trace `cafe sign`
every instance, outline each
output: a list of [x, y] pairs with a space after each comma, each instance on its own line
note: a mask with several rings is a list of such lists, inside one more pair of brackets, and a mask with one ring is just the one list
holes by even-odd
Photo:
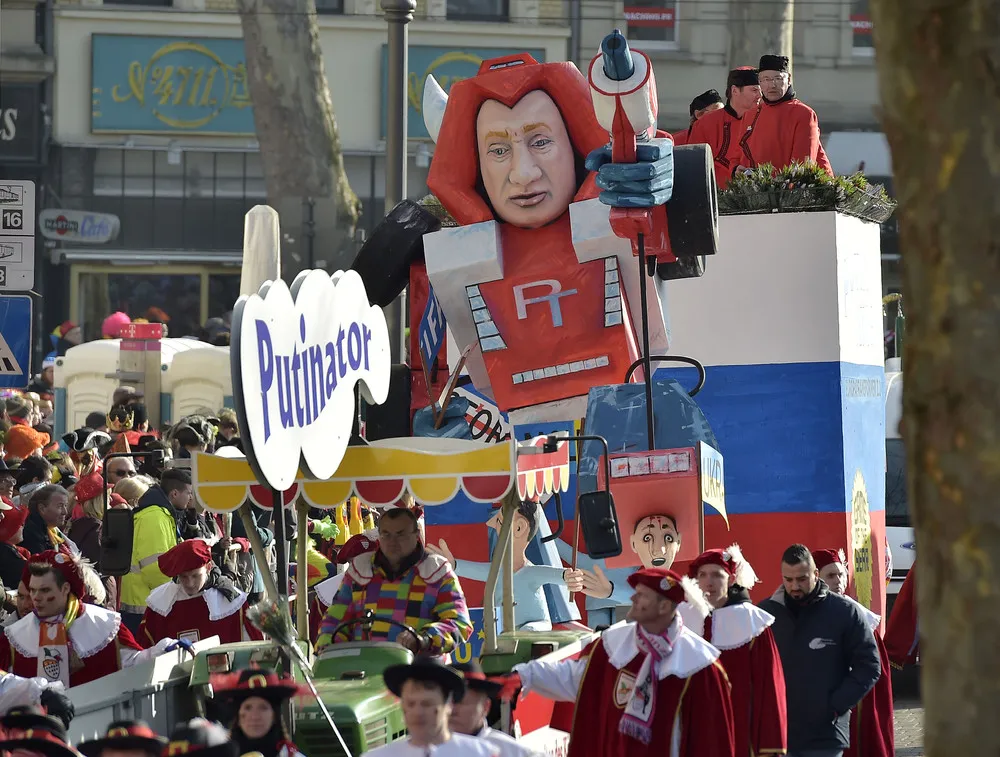
[[110, 214], [95, 213], [75, 210], [45, 209], [38, 214], [39, 227], [43, 236], [51, 240], [75, 243], [98, 244], [106, 243], [117, 237], [120, 229], [120, 222], [117, 216]]
[[327, 480], [337, 471], [350, 441], [356, 413], [354, 386], [359, 383], [362, 397], [371, 404], [383, 404], [388, 394], [391, 360], [387, 324], [381, 308], [370, 305], [362, 278], [353, 270], [332, 275], [320, 270], [301, 271], [290, 288], [283, 281], [265, 282], [257, 294], [241, 297], [234, 308], [231, 350], [234, 402], [243, 434], [246, 456], [260, 482], [283, 492], [293, 484], [300, 468], [311, 479]]
[[[408, 51], [407, 94], [408, 112], [407, 116], [408, 138], [429, 140], [422, 113], [423, 86], [428, 76], [433, 75], [438, 83], [448, 94], [453, 83], [475, 76], [483, 60], [528, 52], [539, 64], [545, 61], [545, 49], [526, 50], [522, 48], [462, 48], [410, 45]], [[386, 124], [388, 81], [388, 46], [382, 45], [382, 56], [381, 138], [386, 138]]]
[[255, 130], [247, 77], [243, 39], [221, 38], [185, 38], [100, 34], [92, 34], [92, 133], [167, 133], [176, 134], [253, 135]]

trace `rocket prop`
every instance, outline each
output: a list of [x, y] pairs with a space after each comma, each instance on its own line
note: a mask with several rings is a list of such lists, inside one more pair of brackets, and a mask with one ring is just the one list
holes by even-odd
[[[634, 55], [622, 33], [616, 29], [603, 40], [600, 53], [591, 60], [588, 76], [595, 113], [600, 124], [611, 134], [613, 163], [635, 163], [637, 159], [637, 142], [648, 142], [655, 134], [658, 108], [655, 81], [651, 61], [639, 50]], [[642, 361], [645, 383], [649, 450], [655, 449], [652, 391], [652, 375], [645, 275], [654, 275], [657, 260], [662, 257], [668, 262], [675, 259], [668, 249], [666, 207], [661, 205], [654, 208], [611, 208], [609, 222], [616, 236], [631, 240], [639, 261], [642, 326]], [[647, 260], [646, 245], [647, 235], [653, 243], [653, 256]]]

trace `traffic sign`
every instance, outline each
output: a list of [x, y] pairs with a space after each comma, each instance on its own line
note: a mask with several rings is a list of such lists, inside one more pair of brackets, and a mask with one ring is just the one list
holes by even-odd
[[17, 291], [31, 290], [34, 285], [35, 253], [35, 184], [30, 181], [0, 181], [0, 290]]
[[30, 296], [16, 295], [0, 295], [0, 387], [22, 389], [27, 387], [30, 379], [30, 364], [32, 317], [32, 302]]

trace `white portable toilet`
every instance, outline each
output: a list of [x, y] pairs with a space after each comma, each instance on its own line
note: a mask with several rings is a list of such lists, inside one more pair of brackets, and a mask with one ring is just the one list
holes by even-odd
[[[224, 407], [232, 407], [232, 382], [229, 347], [216, 347], [193, 339], [164, 340], [163, 355], [163, 373], [161, 377], [161, 417], [164, 423], [174, 423], [184, 417], [201, 411], [210, 410], [214, 414]], [[185, 342], [184, 349], [179, 349], [167, 360], [167, 342]]]
[[86, 417], [89, 413], [97, 411], [107, 414], [110, 409], [114, 393], [121, 382], [113, 377], [118, 369], [119, 353], [119, 339], [87, 342], [69, 349], [65, 355], [57, 358], [54, 373], [55, 401], [54, 434], [57, 439], [70, 430], [77, 429], [85, 425]]
[[[168, 338], [161, 341], [161, 394], [159, 398], [161, 424], [174, 423], [185, 415], [204, 409], [211, 409], [213, 413], [226, 406], [232, 406], [232, 386], [228, 347], [218, 347], [191, 338]], [[70, 430], [81, 428], [90, 412], [109, 412], [115, 390], [121, 385], [131, 383], [114, 377], [119, 368], [120, 340], [105, 339], [86, 343], [69, 349], [65, 356], [57, 358], [54, 377], [56, 402], [54, 432], [57, 439]], [[156, 400], [146, 396], [147, 404]]]

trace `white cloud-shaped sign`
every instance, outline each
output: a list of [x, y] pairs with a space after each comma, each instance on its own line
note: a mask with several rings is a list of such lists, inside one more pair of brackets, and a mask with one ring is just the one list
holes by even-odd
[[241, 297], [234, 308], [231, 353], [234, 396], [247, 458], [261, 482], [281, 491], [291, 487], [301, 464], [306, 475], [319, 480], [329, 479], [338, 468], [348, 446], [355, 416], [354, 385], [360, 382], [362, 395], [369, 403], [382, 404], [388, 395], [391, 361], [387, 326], [382, 309], [370, 305], [363, 281], [355, 271], [338, 272], [331, 277], [320, 269], [301, 272], [290, 288], [282, 281], [266, 282], [255, 296]]

